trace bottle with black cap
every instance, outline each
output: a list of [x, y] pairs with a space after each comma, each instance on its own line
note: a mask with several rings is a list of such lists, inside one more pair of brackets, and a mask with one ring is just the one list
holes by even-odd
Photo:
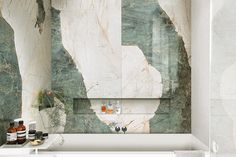
[[26, 127], [24, 125], [24, 121], [22, 120], [19, 121], [19, 126], [17, 128], [17, 143], [20, 144], [24, 144], [22, 143], [26, 142]]
[[10, 121], [10, 126], [7, 130], [7, 144], [16, 144], [17, 142], [17, 130], [14, 126], [14, 121], [12, 121], [11, 123]]
[[31, 121], [29, 124], [28, 129], [29, 127], [28, 136], [28, 140], [30, 141], [34, 141], [35, 140], [36, 128], [36, 122], [35, 121]]

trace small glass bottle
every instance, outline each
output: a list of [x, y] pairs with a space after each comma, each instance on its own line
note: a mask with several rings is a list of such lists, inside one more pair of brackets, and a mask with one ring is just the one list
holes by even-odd
[[24, 125], [24, 121], [20, 120], [22, 121], [19, 121], [19, 126], [17, 128], [17, 143], [19, 144], [23, 144], [26, 140], [26, 127]]
[[117, 114], [121, 114], [121, 106], [120, 101], [117, 101], [117, 102], [115, 106], [115, 113]]
[[113, 106], [111, 102], [109, 100], [107, 107], [107, 113], [109, 114], [113, 114]]
[[36, 130], [29, 130], [28, 133], [28, 140], [33, 141], [35, 140], [35, 136]]
[[33, 121], [29, 123], [29, 128], [28, 126], [29, 129], [28, 134], [28, 138], [30, 141], [34, 141], [35, 139], [36, 127], [36, 123], [37, 122]]
[[17, 142], [17, 130], [14, 126], [14, 122], [10, 122], [10, 126], [7, 130], [7, 144], [16, 144]]
[[102, 113], [106, 113], [107, 112], [107, 108], [105, 104], [103, 103], [101, 107], [101, 111]]

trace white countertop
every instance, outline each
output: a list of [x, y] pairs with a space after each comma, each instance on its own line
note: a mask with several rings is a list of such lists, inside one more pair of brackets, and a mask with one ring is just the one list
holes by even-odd
[[2, 145], [0, 148], [0, 155], [11, 154], [29, 154], [33, 152], [38, 153], [38, 150], [46, 150], [58, 140], [60, 140], [60, 135], [58, 134], [49, 134], [49, 138], [47, 139], [45, 139], [44, 143], [42, 145], [34, 146], [31, 145], [30, 142], [29, 142], [23, 146], [22, 147], [16, 146], [17, 147], [12, 146], [10, 147], [6, 147], [6, 144]]

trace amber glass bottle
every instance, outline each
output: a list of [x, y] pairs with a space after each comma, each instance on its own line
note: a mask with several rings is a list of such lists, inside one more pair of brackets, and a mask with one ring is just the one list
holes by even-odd
[[17, 142], [17, 130], [14, 126], [14, 122], [10, 122], [10, 126], [7, 130], [7, 144], [16, 144]]
[[101, 109], [102, 113], [106, 113], [107, 110], [106, 105], [102, 104]]
[[23, 123], [25, 123], [23, 121], [19, 121], [19, 126], [17, 128], [17, 143], [19, 144], [23, 144], [26, 140], [26, 128]]

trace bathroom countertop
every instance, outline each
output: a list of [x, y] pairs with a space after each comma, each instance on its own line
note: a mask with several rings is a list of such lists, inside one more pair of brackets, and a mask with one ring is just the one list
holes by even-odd
[[0, 155], [9, 154], [16, 154], [20, 153], [21, 155], [21, 153], [28, 154], [34, 152], [36, 153], [34, 154], [38, 154], [38, 150], [46, 150], [58, 140], [60, 139], [60, 135], [58, 134], [49, 134], [49, 138], [45, 140], [45, 141], [42, 145], [34, 146], [31, 145], [30, 142], [29, 142], [23, 146], [21, 147], [15, 146], [17, 147], [7, 147], [7, 145], [5, 144], [0, 147]]

